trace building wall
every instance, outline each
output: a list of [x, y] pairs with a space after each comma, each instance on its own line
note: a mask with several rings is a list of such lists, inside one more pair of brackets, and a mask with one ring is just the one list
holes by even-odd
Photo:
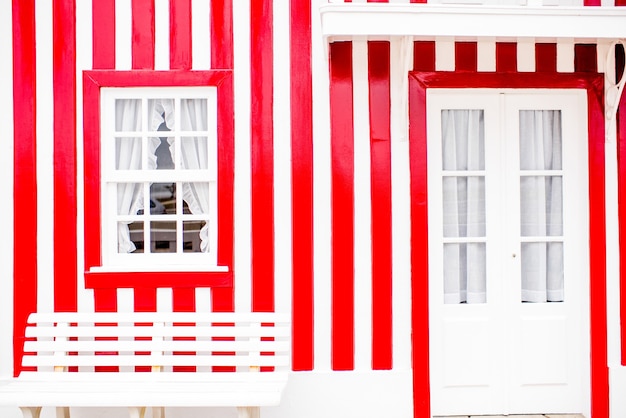
[[[407, 133], [407, 71], [514, 72], [603, 72], [608, 43], [578, 45], [574, 40], [497, 42], [494, 38], [462, 43], [451, 40], [400, 40], [339, 42], [327, 45], [323, 42], [317, 10], [326, 0], [253, 0], [175, 1], [119, 0], [34, 2], [17, 0], [0, 5], [0, 37], [14, 42], [0, 44], [0, 90], [14, 99], [0, 102], [0, 119], [10, 151], [0, 154], [0, 193], [8, 197], [0, 226], [6, 236], [0, 243], [0, 278], [0, 376], [11, 376], [19, 365], [20, 331], [28, 312], [35, 310], [274, 310], [294, 313], [292, 374], [281, 407], [264, 410], [265, 417], [372, 416], [411, 416], [414, 402], [424, 404], [424, 399], [413, 399], [409, 140]], [[235, 150], [234, 163], [234, 289], [185, 288], [87, 289], [84, 284], [84, 248], [82, 114], [82, 71], [96, 69], [201, 70], [233, 68]], [[618, 241], [617, 230], [617, 152], [614, 143], [607, 148], [608, 353], [612, 395], [626, 390], [626, 374], [620, 366]], [[615, 412], [626, 409], [613, 395], [611, 406]], [[103, 417], [121, 413], [97, 411]]]

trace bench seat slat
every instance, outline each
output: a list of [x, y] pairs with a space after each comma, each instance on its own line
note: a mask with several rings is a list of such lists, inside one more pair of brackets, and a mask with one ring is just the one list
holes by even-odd
[[220, 337], [225, 338], [236, 337], [289, 337], [290, 329], [286, 327], [242, 327], [226, 326], [222, 327], [184, 326], [171, 327], [151, 326], [94, 326], [64, 327], [39, 326], [27, 328], [26, 337], [30, 338], [49, 337], [146, 337], [154, 336], [171, 337]]
[[28, 367], [81, 366], [284, 366], [288, 365], [288, 356], [282, 356], [214, 355], [210, 356], [196, 355], [102, 355], [83, 354], [72, 356], [41, 356], [24, 356], [23, 365]]

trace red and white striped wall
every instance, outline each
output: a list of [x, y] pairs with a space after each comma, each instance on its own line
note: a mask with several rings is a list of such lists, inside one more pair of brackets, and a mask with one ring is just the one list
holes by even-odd
[[[16, 0], [0, 4], [0, 39], [13, 39], [0, 44], [0, 89], [10, 100], [0, 101], [0, 125], [8, 146], [0, 156], [0, 196], [6, 196], [0, 226], [6, 237], [0, 244], [0, 375], [7, 376], [18, 370], [25, 318], [33, 310], [268, 310], [293, 312], [293, 372], [282, 407], [263, 412], [270, 417], [362, 416], [428, 416], [427, 388], [417, 387], [413, 369], [418, 355], [427, 355], [411, 345], [415, 317], [427, 316], [412, 293], [416, 279], [411, 251], [418, 239], [411, 236], [411, 173], [407, 118], [407, 70], [470, 73], [604, 73], [608, 43], [578, 43], [572, 39], [546, 40], [417, 40], [408, 45], [399, 41], [358, 41], [323, 44], [318, 8], [328, 0], [131, 0], [55, 1]], [[155, 287], [86, 289], [85, 284], [85, 220], [84, 211], [82, 72], [86, 70], [189, 71], [189, 70], [232, 69], [232, 107], [234, 136], [232, 211], [219, 214], [234, 218], [234, 242], [224, 255], [234, 270], [234, 288]], [[594, 418], [603, 418], [604, 411], [624, 411], [614, 395], [626, 389], [626, 372], [622, 372], [620, 322], [619, 280], [618, 186], [617, 146], [606, 145], [606, 217], [606, 271], [598, 269], [601, 293], [595, 309], [608, 312], [595, 335], [597, 394]]]

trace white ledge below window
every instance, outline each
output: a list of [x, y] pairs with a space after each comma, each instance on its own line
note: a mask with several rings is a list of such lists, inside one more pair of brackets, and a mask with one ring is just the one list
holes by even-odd
[[127, 265], [112, 265], [110, 266], [101, 266], [91, 267], [89, 270], [90, 273], [136, 273], [143, 272], [147, 273], [160, 272], [178, 272], [219, 273], [225, 273], [229, 272], [228, 266], [212, 266], [184, 265], [137, 265], [133, 266]]
[[626, 38], [626, 7], [622, 7], [506, 6], [408, 4], [404, 5], [362, 3], [331, 3], [320, 7], [322, 34], [328, 42], [361, 39], [387, 39], [398, 36], [411, 36], [415, 39], [431, 40], [440, 37], [453, 37], [457, 39], [486, 37], [504, 39], [509, 38], [574, 38], [578, 41], [591, 41]]

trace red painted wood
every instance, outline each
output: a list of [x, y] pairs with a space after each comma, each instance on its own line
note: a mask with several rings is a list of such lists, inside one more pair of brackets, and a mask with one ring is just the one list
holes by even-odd
[[517, 71], [517, 43], [511, 42], [496, 42], [496, 72], [513, 72]]
[[[203, 71], [85, 71], [83, 78], [84, 104], [83, 112], [84, 116], [85, 208], [85, 232], [85, 283], [88, 288], [144, 287], [148, 288], [165, 287], [212, 287], [216, 286], [229, 288], [217, 301], [219, 309], [232, 309], [232, 267], [233, 217], [232, 212], [233, 190], [233, 152], [234, 136], [232, 114], [233, 99], [232, 94], [232, 71], [226, 70]], [[230, 272], [205, 272], [95, 273], [88, 271], [93, 267], [101, 265], [100, 205], [100, 123], [99, 108], [101, 87], [128, 87], [131, 86], [218, 86], [218, 182], [220, 186], [218, 190], [219, 212], [218, 237], [219, 243], [218, 260], [221, 265], [229, 266]]]
[[228, 272], [185, 272], [187, 271], [173, 272], [166, 271], [158, 272], [91, 272], [87, 271], [85, 274], [85, 287], [97, 289], [110, 288], [151, 287], [231, 287], [233, 282], [232, 273]]
[[155, 11], [154, 0], [132, 0], [132, 69], [154, 69], [155, 59]]
[[251, 169], [252, 255], [252, 311], [274, 311], [274, 222], [273, 215], [274, 207], [273, 180], [274, 176], [273, 157], [273, 25], [272, 0], [251, 0], [251, 68], [255, 69], [251, 73]]
[[13, 121], [14, 173], [13, 177], [14, 187], [13, 205], [14, 219], [13, 248], [13, 295], [14, 301], [13, 332], [13, 368], [15, 377], [20, 373], [26, 322], [29, 314], [37, 310], [37, 181], [36, 158], [36, 91], [35, 4], [34, 0], [12, 0], [12, 16], [13, 36], [12, 41], [13, 63]]
[[296, 371], [313, 370], [314, 362], [313, 348], [314, 344], [314, 284], [313, 261], [313, 126], [312, 114], [311, 5], [310, 0], [290, 0], [290, 78], [291, 86], [290, 95], [291, 103], [298, 104], [291, 107], [291, 136], [292, 164], [291, 170], [292, 182], [292, 298], [292, 368]]
[[77, 311], [77, 223], [76, 147], [76, 26], [75, 0], [53, 0], [53, 67], [54, 145], [54, 200], [53, 207], [54, 229], [54, 311]]
[[117, 312], [117, 288], [100, 288], [98, 289], [94, 289], [94, 310], [97, 312]]
[[584, 6], [601, 6], [601, 0], [584, 0]]
[[435, 41], [414, 41], [413, 68], [414, 71], [435, 71]]
[[[626, 242], [626, 136], [626, 95], [622, 94], [617, 116], [618, 165], [618, 191], [619, 229], [620, 243]], [[626, 366], [626, 247], [622, 245], [620, 247], [620, 318], [621, 350], [621, 364]], [[618, 77], [621, 77], [626, 59], [625, 60], [624, 51], [620, 49], [616, 53], [616, 62]]]
[[[218, 108], [218, 119], [219, 153], [221, 157], [218, 163], [218, 173], [219, 177], [218, 190], [219, 199], [218, 206], [221, 221], [226, 229], [230, 224], [231, 231], [227, 231], [218, 235], [218, 244], [219, 248], [218, 261], [221, 265], [233, 265], [233, 240], [232, 227], [234, 223], [234, 197], [233, 193], [234, 179], [234, 88], [233, 81], [230, 76], [220, 84], [220, 94]], [[233, 33], [232, 0], [213, 0], [210, 5], [211, 25], [211, 60], [213, 68], [232, 69], [234, 65], [233, 44]], [[234, 311], [234, 288], [229, 288], [213, 288], [211, 302], [213, 311]]]
[[427, 3], [427, 0], [410, 0], [410, 3]]
[[409, 80], [409, 143], [411, 190], [410, 200], [411, 216], [411, 267], [412, 271], [411, 288], [412, 310], [411, 308], [412, 336], [413, 395], [414, 411], [414, 418], [430, 418], [430, 381], [429, 358], [429, 331], [428, 240], [427, 174], [426, 97], [426, 87], [414, 74]]
[[329, 45], [330, 61], [330, 102], [331, 144], [331, 177], [332, 189], [331, 193], [332, 239], [332, 295], [331, 299], [332, 309], [331, 331], [332, 335], [332, 370], [354, 370], [354, 364], [354, 202], [353, 198], [354, 188], [354, 146], [352, 60], [352, 42], [334, 42]]
[[477, 42], [455, 42], [455, 65], [456, 71], [470, 71], [474, 72], [477, 71]]
[[115, 69], [115, 0], [92, 0], [92, 28], [93, 26], [92, 41], [93, 69]]
[[605, 265], [606, 251], [605, 186], [603, 92], [603, 75], [586, 73], [562, 73], [556, 77], [552, 74], [530, 73], [519, 73], [514, 75], [506, 73], [484, 74], [432, 73], [411, 73], [409, 94], [410, 128], [412, 243], [411, 248], [413, 313], [413, 356], [415, 417], [424, 418], [430, 416], [428, 362], [428, 309], [423, 307], [428, 305], [428, 270], [426, 186], [426, 125], [425, 92], [427, 88], [571, 88], [586, 89], [588, 98], [590, 246], [590, 295], [591, 346], [591, 396], [592, 418], [609, 417], [609, 390], [607, 356], [606, 269]]
[[615, 0], [615, 6], [626, 6], [626, 0]]
[[575, 44], [575, 71], [580, 72], [586, 72], [597, 73], [597, 48], [596, 44]]
[[537, 43], [535, 46], [535, 52], [536, 72], [556, 72], [557, 68], [557, 51], [555, 43]]
[[192, 67], [192, 33], [191, 10], [191, 0], [170, 0], [170, 69], [190, 70]]
[[390, 44], [386, 41], [370, 41], [368, 43], [370, 143], [372, 248], [372, 369], [383, 370], [392, 368], [392, 253], [391, 182], [390, 81]]

